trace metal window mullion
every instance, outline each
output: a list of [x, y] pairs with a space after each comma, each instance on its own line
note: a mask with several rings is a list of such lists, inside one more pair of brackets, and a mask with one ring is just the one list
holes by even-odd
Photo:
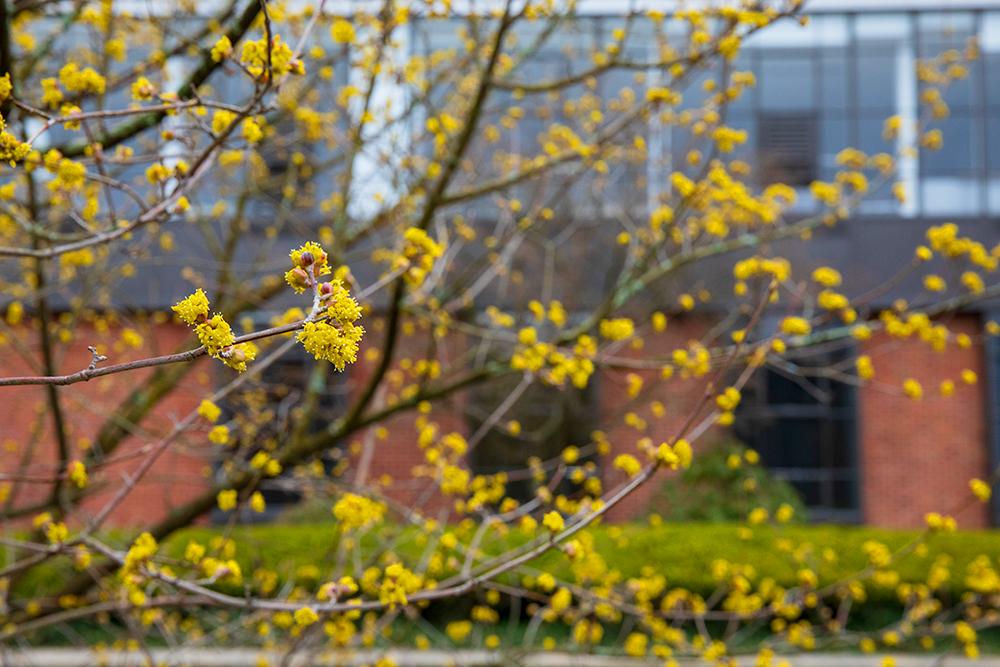
[[[980, 49], [979, 57], [972, 64], [972, 69], [976, 74], [977, 80], [973, 90], [975, 97], [973, 105], [973, 127], [978, 128], [978, 136], [980, 141], [976, 142], [979, 155], [980, 164], [977, 170], [980, 184], [979, 193], [980, 204], [978, 212], [982, 215], [987, 215], [989, 211], [989, 190], [988, 167], [987, 162], [989, 158], [987, 139], [988, 126], [986, 108], [986, 84], [985, 53]], [[983, 30], [983, 10], [974, 12], [973, 37], [978, 40]]]
[[854, 12], [846, 15], [848, 36], [848, 47], [846, 55], [847, 63], [847, 98], [848, 142], [850, 146], [859, 146], [859, 135], [860, 113], [858, 101], [858, 64], [859, 66], [857, 31], [856, 24], [857, 16]]

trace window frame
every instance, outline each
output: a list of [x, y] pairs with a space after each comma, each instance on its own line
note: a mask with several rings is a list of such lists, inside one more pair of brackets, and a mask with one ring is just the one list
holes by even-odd
[[[810, 520], [819, 522], [860, 523], [863, 519], [863, 480], [861, 467], [859, 390], [853, 385], [829, 377], [809, 378], [829, 391], [834, 387], [847, 398], [841, 406], [825, 405], [820, 402], [791, 402], [771, 403], [768, 396], [770, 373], [786, 376], [768, 365], [756, 371], [745, 389], [744, 399], [737, 410], [734, 432], [747, 446], [757, 450], [761, 454], [762, 464], [776, 477], [794, 486], [796, 482], [819, 483], [822, 502], [818, 505], [809, 505], [800, 490], [800, 495], [808, 510]], [[767, 461], [767, 450], [760, 444], [766, 428], [781, 428], [780, 423], [782, 419], [799, 420], [818, 420], [819, 428], [821, 466], [776, 465]], [[844, 341], [840, 346], [822, 354], [835, 363], [852, 359], [857, 345], [851, 341]], [[842, 482], [853, 482], [849, 507], [836, 507], [834, 484]], [[847, 447], [843, 455], [850, 465], [846, 467], [837, 467], [832, 460], [835, 448]], [[837, 438], [846, 435], [846, 442], [836, 442]], [[826, 366], [829, 361], [815, 363]]]

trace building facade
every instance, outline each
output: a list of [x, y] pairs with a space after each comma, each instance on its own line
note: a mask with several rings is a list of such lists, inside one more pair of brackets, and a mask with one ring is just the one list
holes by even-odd
[[[732, 156], [752, 163], [764, 182], [784, 181], [803, 191], [796, 215], [813, 214], [809, 183], [834, 178], [837, 152], [849, 145], [873, 154], [894, 148], [882, 136], [886, 117], [918, 118], [921, 89], [916, 73], [919, 60], [976, 43], [981, 53], [968, 74], [945, 92], [950, 115], [938, 123], [946, 144], [942, 151], [904, 158], [899, 172], [909, 196], [901, 203], [887, 186], [874, 191], [847, 225], [819, 231], [811, 244], [787, 250], [797, 265], [834, 265], [845, 272], [845, 292], [859, 294], [888, 280], [887, 271], [908, 261], [893, 248], [914, 248], [930, 226], [953, 220], [968, 234], [992, 245], [1000, 240], [1000, 2], [934, 3], [876, 1], [814, 3], [808, 25], [785, 22], [750, 39], [729, 68], [753, 72], [758, 84], [732, 105], [727, 122], [751, 137]], [[733, 432], [760, 453], [767, 468], [796, 487], [814, 519], [902, 527], [922, 526], [925, 512], [950, 510], [940, 503], [965, 496], [970, 478], [986, 478], [1000, 463], [1000, 347], [995, 339], [980, 336], [986, 323], [999, 315], [988, 302], [949, 317], [950, 328], [970, 335], [974, 343], [935, 352], [918, 343], [881, 337], [826, 346], [790, 363], [834, 367], [862, 353], [872, 357], [879, 369], [878, 381], [862, 387], [821, 376], [804, 383], [777, 367], [760, 372], [748, 388]], [[647, 216], [684, 149], [683, 138], [651, 121], [644, 129], [651, 159], [611, 175], [613, 196], [594, 201], [582, 193], [567, 203], [566, 214], [598, 220], [624, 210]], [[530, 396], [537, 412], [523, 418], [552, 426], [551, 454], [590, 435], [589, 418], [616, 416], [629, 407], [621, 375], [599, 372], [585, 395], [571, 398], [548, 390]], [[366, 478], [393, 477], [386, 491], [403, 503], [443, 504], [404, 482], [423, 460], [409, 417], [392, 419], [386, 428], [341, 445], [347, 457], [377, 449], [365, 464]], [[218, 463], [180, 445], [166, 454], [166, 472], [150, 476], [116, 518], [122, 523], [137, 523], [162, 514], [210, 485]], [[597, 45], [623, 23], [606, 4], [596, 3], [529, 64], [527, 76], [539, 79], [575, 72], [574, 50], [586, 60], [586, 39]], [[137, 429], [152, 432], [195, 406], [215, 380], [210, 366], [201, 363], [155, 412], [142, 417]], [[445, 429], [471, 434], [481, 429], [490, 397], [472, 393], [443, 404], [432, 416]], [[645, 352], [669, 352], [712, 326], [712, 313], [695, 312], [675, 319], [666, 333], [650, 336]], [[958, 382], [955, 397], [943, 398], [930, 391], [920, 403], [885, 389], [913, 376], [928, 388], [964, 369], [975, 372], [980, 381], [972, 386]], [[136, 376], [103, 378], [85, 386], [71, 409], [87, 411], [89, 392], [106, 401], [126, 395], [151, 377], [145, 372]], [[649, 415], [651, 437], [669, 434], [697, 398], [681, 384], [677, 391], [649, 397], [671, 407], [663, 418]], [[333, 411], [357, 393], [377, 361], [365, 358], [330, 385], [326, 398]], [[406, 49], [438, 48], [456, 38], [457, 28], [441, 21], [425, 25], [415, 20]], [[52, 442], [42, 421], [14, 420], [3, 435], [6, 442]], [[636, 438], [624, 426], [607, 434], [612, 452], [594, 459], [608, 483], [616, 478], [610, 460]], [[542, 124], [525, 104], [529, 119], [502, 140], [515, 152], [535, 143]], [[0, 395], [10, 415], [28, 413], [41, 394], [37, 388], [18, 388]], [[656, 488], [642, 488], [611, 515], [613, 521], [642, 517]], [[960, 516], [963, 527], [994, 525], [1000, 510], [977, 505]], [[524, 465], [523, 457], [472, 460], [473, 468], [488, 473]], [[136, 307], [167, 309], [178, 295], [151, 290]], [[166, 322], [155, 325], [165, 349], [183, 340], [183, 329]], [[603, 77], [596, 93], [610, 97], [634, 75]], [[312, 373], [308, 362], [300, 358], [279, 371], [304, 382]], [[11, 357], [0, 359], [0, 376], [27, 372]], [[86, 354], [82, 344], [65, 355], [66, 373]], [[274, 396], [276, 424], [295, 396]], [[275, 507], [298, 499], [277, 486], [271, 496]], [[685, 104], [698, 105], [702, 81], [694, 80]], [[446, 346], [457, 359], [465, 343], [456, 335]], [[638, 59], [649, 51], [641, 38], [630, 41]], [[902, 281], [903, 296], [917, 295], [920, 284]], [[116, 341], [116, 323], [93, 337]], [[137, 444], [123, 449], [123, 465], [142, 448]], [[495, 451], [503, 452], [505, 434], [497, 432]], [[392, 97], [392, 86], [378, 89], [379, 96]], [[100, 423], [97, 414], [80, 424]]]

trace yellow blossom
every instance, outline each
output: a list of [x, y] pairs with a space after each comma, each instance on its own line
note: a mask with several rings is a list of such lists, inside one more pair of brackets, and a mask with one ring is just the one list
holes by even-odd
[[236, 508], [238, 495], [236, 490], [230, 489], [220, 491], [217, 495], [217, 504], [220, 510], [227, 512]]
[[785, 334], [791, 336], [803, 336], [808, 335], [811, 331], [811, 326], [808, 320], [802, 317], [794, 316], [784, 317], [780, 325], [780, 330]]
[[213, 402], [207, 399], [203, 399], [200, 403], [196, 413], [211, 423], [217, 421], [221, 414], [221, 409]]
[[67, 476], [76, 487], [81, 489], [86, 487], [88, 483], [88, 476], [87, 471], [83, 463], [77, 459], [69, 463]]
[[980, 479], [972, 479], [969, 483], [970, 490], [977, 499], [983, 502], [987, 502], [991, 496], [991, 485]]
[[355, 39], [355, 31], [353, 25], [348, 21], [342, 18], [336, 18], [333, 22], [330, 30], [331, 36], [335, 43], [342, 44], [347, 44], [352, 43]]
[[176, 304], [172, 308], [178, 315], [183, 322], [192, 326], [199, 323], [207, 317], [209, 310], [209, 302], [206, 295], [202, 289], [198, 288], [193, 294], [187, 297]]
[[230, 436], [230, 432], [228, 427], [224, 425], [217, 425], [209, 431], [208, 440], [214, 444], [223, 445], [228, 443]]
[[601, 336], [610, 340], [615, 341], [623, 340], [632, 336], [634, 332], [634, 325], [631, 319], [625, 318], [617, 318], [615, 319], [605, 319], [600, 322], [599, 328]]
[[319, 617], [315, 610], [310, 607], [301, 607], [294, 612], [294, 619], [297, 625], [304, 627], [312, 624], [318, 621]]
[[218, 62], [226, 58], [232, 53], [233, 47], [230, 39], [224, 34], [216, 43], [212, 48], [210, 54], [213, 61]]
[[561, 532], [565, 527], [565, 522], [561, 514], [555, 511], [552, 511], [544, 514], [542, 523], [550, 532], [555, 533]]

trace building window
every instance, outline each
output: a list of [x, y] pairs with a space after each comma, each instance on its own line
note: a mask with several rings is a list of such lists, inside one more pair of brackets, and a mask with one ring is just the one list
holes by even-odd
[[[345, 412], [346, 388], [342, 373], [335, 372], [330, 364], [315, 360], [297, 345], [261, 372], [258, 378], [244, 389], [232, 395], [224, 404], [224, 419], [232, 419], [234, 415], [240, 416], [232, 427], [236, 441], [216, 463], [217, 474], [221, 475], [224, 462], [236, 452], [239, 459], [248, 460], [261, 450], [272, 451], [292, 437], [298, 427], [304, 437], [318, 433]], [[285, 470], [280, 476], [263, 480], [257, 488], [264, 497], [267, 509], [263, 514], [255, 514], [247, 507], [241, 508], [240, 519], [244, 522], [257, 522], [274, 520], [285, 510], [299, 503], [303, 496], [297, 484], [293, 483], [291, 470]], [[328, 475], [335, 475], [342, 458], [340, 449], [332, 446], [320, 459]], [[231, 519], [231, 514], [215, 509], [212, 520], [221, 523]], [[313, 411], [307, 424], [298, 425], [304, 409]]]
[[[987, 409], [989, 444], [989, 463], [991, 472], [1000, 468], [1000, 337], [994, 336], [987, 336], [984, 341], [984, 348], [987, 382]], [[994, 493], [991, 502], [992, 521], [994, 526], [1000, 525], [1000, 494]], [[991, 310], [986, 312], [985, 321], [1000, 322], [1000, 310]]]
[[759, 452], [763, 464], [778, 477], [787, 481], [798, 491], [813, 520], [853, 522], [860, 520], [857, 454], [857, 412], [855, 388], [832, 377], [821, 369], [844, 368], [853, 357], [848, 347], [834, 350], [811, 350], [789, 356], [787, 365], [769, 366], [757, 372], [746, 387], [735, 425], [736, 435], [748, 446]]
[[[535, 497], [536, 483], [530, 473], [530, 459], [536, 457], [544, 463], [557, 460], [565, 448], [574, 445], [580, 448], [581, 457], [573, 465], [588, 468], [591, 473], [596, 472], [596, 456], [589, 446], [592, 432], [596, 425], [597, 404], [594, 377], [584, 391], [569, 387], [559, 390], [539, 382], [531, 383], [511, 407], [475, 443], [475, 436], [519, 383], [520, 377], [508, 377], [476, 386], [470, 393], [466, 409], [468, 432], [473, 439], [468, 459], [473, 474], [491, 475], [503, 472], [508, 473], [507, 495], [523, 503]], [[579, 491], [581, 486], [571, 481], [571, 474], [565, 474], [552, 491], [569, 495]], [[508, 426], [512, 420], [519, 424], [520, 430], [514, 434]]]

